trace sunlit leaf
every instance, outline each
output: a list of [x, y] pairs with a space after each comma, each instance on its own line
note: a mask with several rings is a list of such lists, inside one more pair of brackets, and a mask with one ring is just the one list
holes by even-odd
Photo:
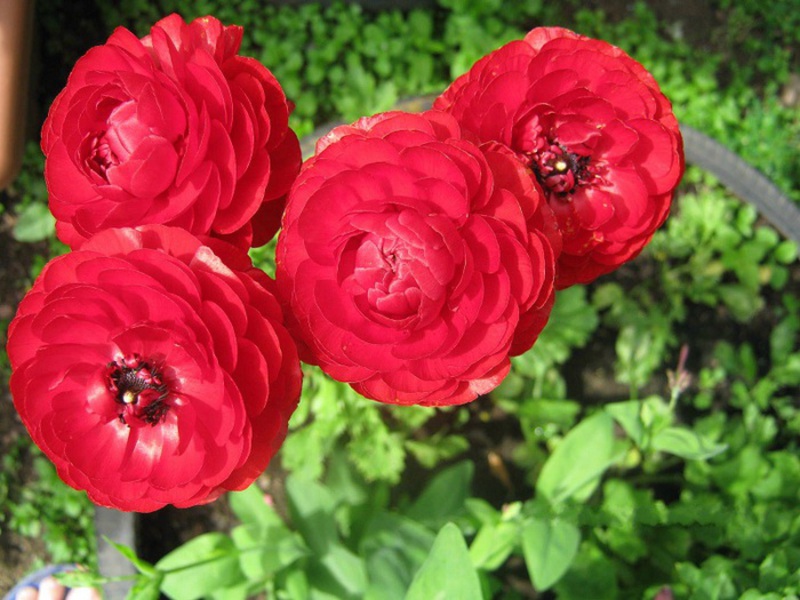
[[523, 553], [530, 577], [537, 591], [545, 591], [557, 582], [568, 570], [578, 550], [581, 538], [580, 532], [576, 526], [566, 521], [555, 519], [550, 521], [537, 518], [530, 518], [523, 524], [521, 536]]
[[543, 467], [536, 484], [536, 491], [549, 499], [551, 503], [558, 504], [570, 499], [583, 502], [590, 496], [597, 486], [604, 472], [614, 462], [613, 445], [613, 419], [607, 413], [600, 411], [585, 419], [569, 432], [556, 448]]
[[439, 532], [428, 557], [417, 573], [406, 596], [406, 600], [482, 600], [482, 595], [479, 578], [470, 558], [463, 536], [456, 525], [448, 523]]

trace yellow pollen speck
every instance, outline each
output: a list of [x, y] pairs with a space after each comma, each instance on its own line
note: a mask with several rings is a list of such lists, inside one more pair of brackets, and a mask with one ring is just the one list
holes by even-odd
[[128, 390], [123, 393], [122, 399], [123, 403], [127, 404], [131, 404], [132, 403], [136, 400], [136, 396], [132, 391]]
[[562, 172], [567, 170], [568, 166], [566, 162], [562, 160], [559, 161], [554, 164], [556, 170]]

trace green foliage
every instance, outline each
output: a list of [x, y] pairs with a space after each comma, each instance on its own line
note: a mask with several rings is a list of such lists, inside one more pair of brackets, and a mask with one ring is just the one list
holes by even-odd
[[300, 405], [290, 421], [291, 434], [285, 442], [282, 453], [284, 465], [292, 471], [313, 478], [319, 477], [323, 470], [325, 459], [341, 440], [345, 445], [349, 456], [361, 474], [369, 480], [381, 480], [394, 483], [399, 480], [409, 453], [423, 464], [431, 467], [440, 461], [454, 456], [466, 449], [467, 443], [463, 437], [444, 429], [430, 436], [416, 435], [437, 412], [434, 408], [416, 407], [396, 407], [384, 406], [360, 396], [347, 385], [331, 379], [315, 367], [306, 367], [303, 391]]
[[570, 522], [555, 520], [548, 521], [531, 517], [522, 525], [521, 538], [524, 557], [531, 580], [537, 590], [543, 591], [549, 589], [555, 583], [560, 580], [570, 567], [579, 548], [581, 535], [579, 529]]
[[13, 234], [15, 239], [20, 242], [37, 242], [53, 237], [55, 230], [55, 221], [49, 211], [47, 200], [47, 191], [44, 179], [44, 165], [41, 151], [36, 143], [30, 142], [26, 145], [22, 167], [19, 174], [8, 190], [9, 195], [13, 198], [17, 220], [13, 228]]
[[[96, 548], [94, 539], [93, 505], [83, 493], [74, 490], [61, 481], [51, 463], [27, 440], [20, 439], [3, 457], [2, 471], [0, 475], [0, 530], [12, 531], [20, 535], [42, 540], [51, 561], [56, 563], [71, 562], [94, 565], [96, 561]], [[21, 466], [31, 459], [36, 476], [24, 487], [19, 487], [19, 480], [22, 476]]]
[[[139, 573], [134, 584], [143, 598], [156, 598], [160, 592], [175, 600], [194, 600], [198, 598], [246, 598], [265, 591], [268, 597], [287, 599], [390, 599], [443, 597], [482, 598], [479, 580], [460, 529], [451, 522], [464, 518], [473, 468], [467, 463], [459, 463], [434, 476], [415, 502], [401, 506], [389, 506], [386, 485], [369, 485], [353, 471], [341, 452], [336, 452], [323, 482], [292, 475], [285, 480], [291, 527], [256, 486], [230, 496], [230, 505], [241, 522], [230, 533], [208, 532], [191, 540], [151, 565], [136, 557], [132, 550], [118, 545], [120, 552], [135, 564]], [[420, 505], [440, 507], [437, 518], [422, 524], [414, 515]], [[105, 579], [92, 572], [72, 579], [76, 582], [101, 582]]]
[[472, 563], [463, 537], [458, 527], [449, 522], [441, 529], [434, 542], [429, 555], [418, 571], [405, 597], [406, 600], [445, 600], [449, 598], [457, 598], [467, 600], [479, 600], [483, 598], [477, 573]]
[[686, 301], [714, 306], [725, 305], [735, 320], [748, 321], [764, 306], [763, 289], [781, 290], [788, 282], [789, 266], [797, 259], [797, 249], [793, 242], [781, 239], [774, 229], [756, 223], [757, 214], [753, 206], [745, 205], [726, 194], [719, 186], [707, 177], [700, 178], [697, 173], [689, 173], [689, 179], [696, 179], [695, 190], [681, 196], [678, 212], [670, 218], [665, 228], [658, 232], [647, 252], [661, 263], [664, 292], [673, 302], [673, 310], [680, 314], [684, 314]]
[[795, 68], [800, 64], [800, 57], [796, 49], [800, 43], [800, 16], [793, 3], [788, 1], [776, 2], [768, 7], [754, 0], [721, 0], [720, 7], [725, 13], [727, 26], [718, 32], [719, 41], [723, 47], [729, 48], [732, 60], [747, 57], [734, 73], [741, 78], [763, 77], [784, 80], [790, 69]]

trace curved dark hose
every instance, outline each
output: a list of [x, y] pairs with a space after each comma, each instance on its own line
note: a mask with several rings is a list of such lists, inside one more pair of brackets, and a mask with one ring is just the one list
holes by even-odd
[[741, 199], [752, 204], [782, 235], [800, 245], [800, 208], [767, 177], [736, 154], [712, 138], [689, 126], [681, 125], [687, 162], [697, 166], [713, 174], [730, 191]]

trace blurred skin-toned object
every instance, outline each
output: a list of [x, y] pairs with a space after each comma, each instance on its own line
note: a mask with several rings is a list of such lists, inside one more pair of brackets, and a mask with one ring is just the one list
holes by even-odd
[[32, 29], [33, 0], [0, 0], [0, 189], [4, 188], [16, 177], [22, 159], [30, 61], [30, 41]]

